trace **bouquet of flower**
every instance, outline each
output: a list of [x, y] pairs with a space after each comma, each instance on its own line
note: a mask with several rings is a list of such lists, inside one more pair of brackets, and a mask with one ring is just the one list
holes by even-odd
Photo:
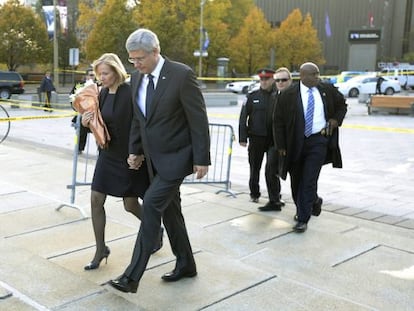
[[107, 148], [111, 139], [107, 128], [103, 120], [99, 107], [99, 102], [98, 98], [99, 92], [97, 84], [91, 81], [90, 83], [86, 82], [83, 86], [76, 89], [74, 93], [70, 96], [73, 104], [73, 108], [78, 112], [82, 114], [86, 112], [93, 112], [94, 116], [92, 120], [89, 122], [88, 126], [93, 134], [97, 143], [99, 147], [103, 149]]

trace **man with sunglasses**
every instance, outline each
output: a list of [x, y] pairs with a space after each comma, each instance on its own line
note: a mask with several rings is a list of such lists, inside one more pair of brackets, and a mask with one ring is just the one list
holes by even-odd
[[259, 210], [266, 211], [281, 211], [281, 207], [285, 204], [280, 199], [280, 181], [278, 177], [274, 166], [272, 144], [273, 146], [272, 129], [272, 115], [274, 108], [275, 97], [277, 93], [274, 76], [275, 70], [266, 68], [258, 71], [258, 75], [260, 79], [260, 89], [252, 92], [246, 97], [246, 100], [242, 107], [239, 120], [239, 144], [244, 147], [248, 147], [248, 157], [250, 168], [250, 176], [249, 181], [250, 197], [252, 202], [258, 203], [261, 195], [259, 181], [261, 167], [265, 153], [266, 155], [266, 161], [265, 175], [269, 201], [266, 205], [259, 207]]

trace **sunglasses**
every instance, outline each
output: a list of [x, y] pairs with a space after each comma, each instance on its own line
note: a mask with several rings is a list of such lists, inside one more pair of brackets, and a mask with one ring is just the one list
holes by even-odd
[[280, 79], [275, 79], [276, 84], [277, 83], [282, 82], [286, 82], [290, 79], [284, 78]]
[[261, 82], [262, 81], [266, 81], [270, 79], [270, 77], [260, 77]]

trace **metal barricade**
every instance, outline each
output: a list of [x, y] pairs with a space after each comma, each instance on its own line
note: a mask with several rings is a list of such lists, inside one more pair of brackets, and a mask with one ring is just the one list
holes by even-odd
[[194, 174], [186, 177], [183, 183], [189, 184], [194, 183], [213, 184], [224, 185], [224, 189], [218, 190], [216, 194], [223, 192], [227, 193], [233, 197], [237, 197], [230, 189], [231, 187], [230, 174], [233, 142], [235, 139], [234, 131], [231, 125], [210, 123], [209, 125], [210, 135], [210, 142], [211, 165], [206, 176], [201, 179], [196, 179]]
[[75, 141], [73, 153], [72, 178], [71, 184], [66, 187], [71, 190], [70, 204], [63, 204], [58, 207], [57, 210], [60, 210], [62, 207], [67, 206], [78, 209], [85, 218], [87, 215], [82, 208], [76, 205], [75, 204], [76, 186], [84, 186], [91, 185], [91, 181], [87, 179], [89, 177], [88, 170], [90, 162], [95, 161], [95, 158], [92, 157], [89, 151], [90, 151], [90, 134], [87, 135], [86, 147], [84, 167], [83, 175], [81, 176], [81, 180], [78, 180], [78, 168], [79, 160], [78, 162], [79, 154], [79, 143], [80, 131], [81, 123], [80, 125], [81, 116], [78, 114], [76, 118], [76, 122], [74, 125], [76, 132], [75, 137]]
[[[213, 184], [224, 185], [224, 189], [218, 190], [216, 193], [226, 192], [233, 197], [237, 196], [231, 191], [230, 172], [233, 142], [235, 138], [234, 131], [231, 125], [210, 123], [209, 126], [211, 145], [210, 149], [211, 159], [211, 165], [206, 176], [201, 179], [196, 179], [194, 174], [184, 178], [184, 183], [188, 184], [193, 183]], [[86, 214], [81, 207], [75, 205], [76, 188], [79, 186], [86, 186], [91, 185], [91, 179], [88, 172], [89, 166], [91, 162], [96, 160], [96, 157], [90, 154], [90, 141], [91, 135], [88, 134], [86, 146], [86, 151], [82, 157], [84, 160], [84, 168], [81, 176], [78, 176], [79, 166], [80, 162], [78, 161], [79, 157], [78, 151], [80, 132], [80, 115], [78, 115], [74, 126], [76, 130], [75, 141], [73, 155], [72, 178], [71, 184], [66, 187], [71, 190], [70, 204], [63, 204], [56, 209], [58, 210], [65, 206], [79, 209], [82, 215], [86, 217]]]

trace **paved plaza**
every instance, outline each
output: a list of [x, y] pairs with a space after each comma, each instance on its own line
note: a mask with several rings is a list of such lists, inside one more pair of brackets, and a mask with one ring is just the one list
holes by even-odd
[[[73, 112], [67, 105], [55, 105], [52, 113], [30, 107], [12, 108], [5, 104], [13, 120], [8, 138], [0, 146], [0, 310], [203, 310], [414, 310], [414, 118], [406, 114], [381, 112], [368, 116], [366, 106], [355, 99], [348, 100], [349, 110], [340, 134], [344, 169], [334, 169], [326, 165], [322, 170], [318, 192], [324, 199], [322, 215], [311, 219], [304, 235], [292, 232], [294, 210], [287, 181], [282, 183], [282, 195], [287, 204], [281, 212], [258, 212], [258, 204], [249, 202], [247, 150], [237, 144], [237, 127], [242, 96], [230, 94], [205, 94], [210, 122], [232, 125], [236, 133], [236, 140], [233, 144], [230, 180], [235, 198], [223, 193], [216, 194], [219, 185], [186, 184], [181, 187], [183, 210], [198, 268], [198, 277], [165, 284], [159, 277], [174, 268], [174, 258], [165, 235], [163, 248], [151, 257], [148, 269], [140, 283], [137, 294], [120, 293], [104, 283], [121, 274], [129, 261], [140, 222], [125, 212], [119, 199], [108, 198], [106, 208], [108, 219], [106, 237], [111, 254], [98, 270], [85, 272], [82, 267], [94, 256], [94, 242], [89, 207], [89, 186], [78, 186], [73, 193], [67, 186], [72, 183], [75, 134], [70, 122]], [[82, 154], [78, 160], [77, 179], [90, 180], [94, 165], [94, 144], [91, 138], [89, 160]], [[266, 204], [266, 191], [262, 188], [261, 204]]]

